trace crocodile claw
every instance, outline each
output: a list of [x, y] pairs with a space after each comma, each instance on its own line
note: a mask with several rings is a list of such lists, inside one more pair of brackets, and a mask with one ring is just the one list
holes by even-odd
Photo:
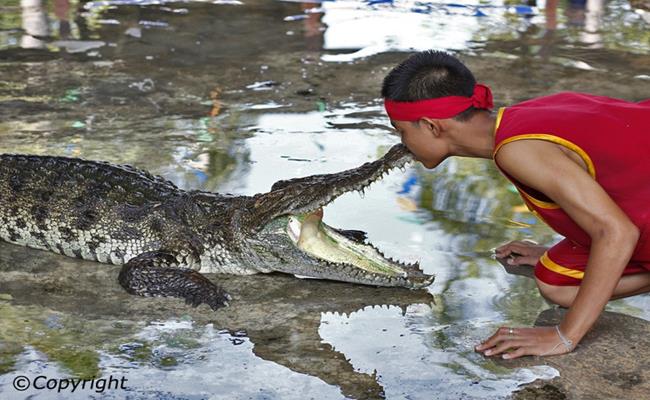
[[232, 299], [230, 295], [214, 284], [210, 283], [211, 286], [201, 288], [201, 290], [189, 292], [184, 295], [185, 303], [195, 307], [199, 306], [201, 304], [207, 304], [212, 310], [216, 311], [220, 308], [229, 306], [228, 301]]

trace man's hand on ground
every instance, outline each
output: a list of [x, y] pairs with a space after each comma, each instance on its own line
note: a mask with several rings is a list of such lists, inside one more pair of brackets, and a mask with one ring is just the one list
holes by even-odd
[[572, 350], [565, 346], [555, 327], [512, 328], [504, 327], [500, 327], [497, 332], [480, 345], [476, 346], [475, 350], [482, 353], [487, 356], [500, 356], [505, 359], [512, 359], [527, 355], [534, 355], [541, 356], [565, 354]]
[[497, 258], [507, 258], [507, 263], [510, 265], [529, 265], [534, 266], [542, 255], [549, 249], [545, 246], [538, 245], [531, 241], [526, 241], [516, 240], [495, 248], [495, 254]]

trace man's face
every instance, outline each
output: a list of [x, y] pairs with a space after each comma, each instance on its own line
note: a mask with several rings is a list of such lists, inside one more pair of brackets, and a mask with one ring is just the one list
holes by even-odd
[[439, 135], [435, 135], [432, 129], [422, 122], [399, 121], [391, 120], [391, 123], [399, 134], [401, 138], [401, 142], [414, 154], [415, 158], [419, 161], [426, 167], [430, 169], [434, 168], [446, 158], [446, 145], [443, 138]]

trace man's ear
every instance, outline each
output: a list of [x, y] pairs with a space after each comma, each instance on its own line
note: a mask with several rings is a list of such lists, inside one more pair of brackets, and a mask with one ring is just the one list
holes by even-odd
[[426, 129], [436, 138], [440, 137], [443, 130], [443, 127], [439, 119], [434, 119], [426, 117], [422, 117], [419, 122]]

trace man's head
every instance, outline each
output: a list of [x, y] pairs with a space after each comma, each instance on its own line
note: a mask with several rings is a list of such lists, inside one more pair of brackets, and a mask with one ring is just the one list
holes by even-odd
[[[457, 59], [449, 54], [437, 51], [426, 51], [412, 55], [397, 66], [385, 77], [382, 88], [382, 97], [388, 102], [400, 106], [407, 102], [420, 102], [424, 100], [439, 99], [444, 103], [448, 99], [470, 98], [475, 95], [476, 81], [470, 70]], [[475, 107], [470, 100], [466, 108], [461, 101], [460, 109], [452, 116], [436, 117], [435, 109], [429, 116], [405, 117], [396, 118], [391, 114], [391, 122], [402, 137], [402, 141], [426, 167], [433, 168], [451, 154], [449, 133], [470, 121], [480, 108]], [[437, 108], [434, 104], [431, 108]]]

